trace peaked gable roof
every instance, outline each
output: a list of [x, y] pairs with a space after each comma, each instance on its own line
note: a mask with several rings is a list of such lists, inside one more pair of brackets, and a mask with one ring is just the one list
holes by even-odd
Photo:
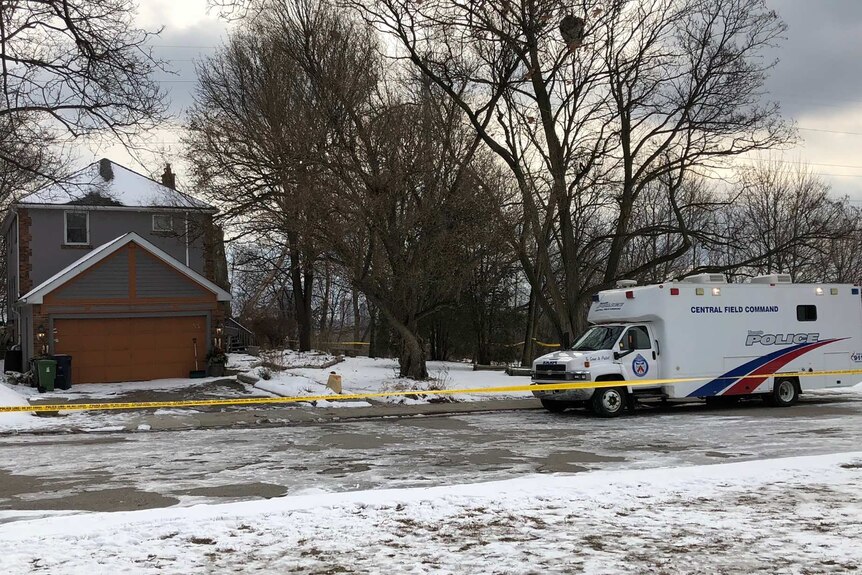
[[91, 164], [70, 176], [67, 181], [50, 184], [19, 199], [16, 203], [23, 205], [76, 205], [130, 207], [151, 207], [204, 210], [215, 210], [212, 206], [107, 159], [103, 159]]
[[134, 243], [208, 290], [216, 294], [218, 301], [231, 301], [232, 295], [193, 270], [184, 265], [168, 254], [134, 232], [130, 232], [95, 249], [34, 288], [19, 299], [19, 303], [26, 304], [43, 304], [43, 297], [108, 257], [130, 243]]

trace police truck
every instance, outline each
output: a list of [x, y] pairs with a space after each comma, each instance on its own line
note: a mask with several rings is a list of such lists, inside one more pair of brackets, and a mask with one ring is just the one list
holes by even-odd
[[[662, 284], [638, 286], [632, 281], [619, 282], [617, 289], [602, 291], [594, 296], [587, 318], [591, 326], [571, 348], [541, 356], [532, 363], [532, 384], [581, 383], [578, 389], [548, 390], [537, 389], [533, 393], [548, 411], [559, 412], [571, 407], [586, 407], [601, 417], [616, 417], [639, 403], [704, 400], [717, 403], [759, 397], [772, 406], [792, 406], [803, 392], [815, 389], [852, 386], [862, 380], [862, 376], [835, 372], [862, 369], [862, 299], [859, 286], [843, 284], [794, 284], [787, 274], [760, 275], [743, 284], [728, 283], [722, 274], [701, 274]], [[604, 382], [602, 387], [589, 387], [588, 382]]]

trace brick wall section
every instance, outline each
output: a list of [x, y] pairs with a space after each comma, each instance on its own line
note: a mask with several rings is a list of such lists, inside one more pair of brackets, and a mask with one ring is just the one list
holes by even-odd
[[[223, 229], [217, 224], [213, 222], [212, 216], [205, 216], [203, 223], [204, 277], [230, 293], [231, 289], [228, 279], [227, 263], [225, 250]], [[220, 309], [225, 317], [230, 317], [232, 313], [230, 302], [222, 302]]]
[[18, 208], [18, 215], [19, 237], [19, 274], [19, 291], [21, 295], [25, 294], [33, 288], [31, 277], [32, 267], [32, 221], [29, 212], [26, 208]]
[[[225, 315], [221, 307], [220, 307], [212, 311], [211, 326], [211, 348], [214, 348], [220, 345], [221, 349], [224, 350], [226, 342], [225, 340], [224, 325]], [[222, 331], [220, 335], [218, 333], [218, 327], [222, 327]]]
[[216, 284], [215, 269], [216, 271], [215, 260], [215, 233], [212, 217], [207, 215], [203, 220], [203, 237], [204, 277], [210, 281]]
[[[40, 357], [43, 353], [42, 344], [47, 345], [47, 354], [51, 354], [51, 349], [50, 340], [54, 335], [47, 332], [50, 326], [48, 315], [44, 315], [42, 310], [43, 306], [34, 304], [33, 309], [32, 327], [33, 347], [33, 357]], [[46, 342], [39, 342], [38, 334], [40, 325], [46, 329]]]

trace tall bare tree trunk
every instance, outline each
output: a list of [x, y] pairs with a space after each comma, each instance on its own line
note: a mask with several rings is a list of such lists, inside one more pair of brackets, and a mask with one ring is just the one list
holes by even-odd
[[415, 333], [416, 325], [412, 329], [405, 326], [396, 326], [401, 337], [401, 348], [399, 365], [401, 377], [406, 377], [417, 380], [424, 380], [428, 378], [424, 341]]
[[298, 331], [299, 351], [311, 351], [312, 324], [312, 299], [314, 274], [312, 268], [301, 269], [299, 251], [291, 249], [291, 266], [290, 266], [294, 305]]
[[537, 296], [535, 288], [531, 287], [524, 340], [521, 357], [521, 367], [530, 367], [535, 354], [535, 342], [534, 340], [536, 331], [538, 316], [538, 305]]
[[354, 288], [352, 292], [353, 324], [353, 341], [360, 341], [360, 330], [361, 316], [359, 306], [359, 292]]
[[375, 358], [379, 356], [378, 343], [377, 323], [378, 317], [378, 313], [375, 306], [369, 304], [369, 339], [368, 354], [369, 358]]

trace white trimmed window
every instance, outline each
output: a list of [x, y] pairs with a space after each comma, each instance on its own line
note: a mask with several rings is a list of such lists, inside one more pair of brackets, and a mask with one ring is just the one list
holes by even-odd
[[174, 230], [173, 223], [173, 217], [169, 214], [154, 214], [152, 217], [152, 231], [157, 232], [171, 232]]
[[89, 245], [89, 212], [73, 211], [75, 212], [65, 212], [64, 225], [64, 238], [67, 245]]

